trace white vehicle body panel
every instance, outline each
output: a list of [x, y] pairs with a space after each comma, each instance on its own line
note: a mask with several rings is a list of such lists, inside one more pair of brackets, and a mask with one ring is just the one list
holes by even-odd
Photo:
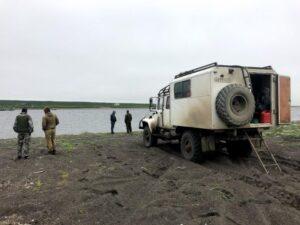
[[[160, 98], [164, 100], [162, 105], [151, 118], [144, 119], [143, 121], [148, 123], [151, 130], [156, 128], [171, 129], [178, 127], [196, 128], [213, 130], [234, 129], [225, 124], [218, 115], [216, 109], [215, 102], [220, 91], [225, 87], [231, 84], [239, 84], [245, 86], [245, 73], [252, 74], [258, 74], [261, 76], [270, 76], [270, 82], [272, 123], [253, 123], [238, 128], [265, 128], [277, 125], [277, 109], [278, 105], [277, 88], [276, 80], [279, 75], [270, 67], [261, 68], [257, 67], [249, 67], [229, 66], [216, 66], [176, 78], [169, 84], [169, 94]], [[187, 80], [190, 80], [191, 89], [190, 97], [175, 98], [174, 91], [174, 87], [176, 83]], [[170, 108], [166, 109], [166, 100], [169, 95], [170, 98]]]
[[[230, 129], [218, 116], [216, 111], [215, 102], [217, 96], [221, 89], [230, 84], [238, 84], [245, 85], [241, 69], [234, 68], [234, 72], [229, 75], [227, 67], [221, 68], [214, 67], [207, 70], [201, 71], [175, 80], [170, 83], [171, 109], [171, 124], [174, 126], [179, 126], [206, 129]], [[191, 79], [191, 97], [175, 99], [174, 94], [174, 83]]]

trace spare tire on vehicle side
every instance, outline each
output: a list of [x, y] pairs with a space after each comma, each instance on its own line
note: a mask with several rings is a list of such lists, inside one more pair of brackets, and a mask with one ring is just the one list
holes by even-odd
[[248, 124], [252, 120], [255, 109], [255, 100], [253, 95], [249, 88], [243, 86], [238, 84], [232, 84], [225, 87], [221, 90], [217, 96], [216, 101], [216, 108], [218, 116], [229, 126], [242, 126]]

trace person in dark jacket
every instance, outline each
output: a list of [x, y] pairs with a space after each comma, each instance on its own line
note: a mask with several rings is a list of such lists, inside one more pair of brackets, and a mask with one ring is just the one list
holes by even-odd
[[113, 111], [110, 117], [111, 125], [111, 134], [114, 134], [114, 127], [117, 120], [115, 115], [116, 113], [117, 112]]
[[125, 118], [124, 122], [125, 121], [127, 133], [132, 133], [132, 128], [131, 124], [132, 120], [132, 116], [129, 112], [129, 110], [127, 110], [127, 113], [125, 114]]
[[34, 129], [32, 120], [31, 116], [27, 114], [27, 108], [23, 108], [20, 114], [16, 117], [13, 128], [16, 133], [18, 133], [18, 144], [17, 159], [21, 159], [23, 154], [22, 150], [24, 150], [24, 158], [28, 160], [29, 154], [30, 136]]
[[264, 87], [262, 91], [257, 100], [258, 110], [261, 112], [265, 110], [270, 110], [271, 106], [271, 101], [270, 97], [271, 97], [270, 93], [270, 89], [268, 87]]

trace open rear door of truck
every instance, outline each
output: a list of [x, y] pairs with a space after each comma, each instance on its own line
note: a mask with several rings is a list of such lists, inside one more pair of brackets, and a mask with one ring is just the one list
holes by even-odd
[[278, 124], [289, 124], [291, 121], [291, 100], [290, 96], [291, 96], [290, 77], [286, 76], [283, 76], [279, 75], [278, 78]]

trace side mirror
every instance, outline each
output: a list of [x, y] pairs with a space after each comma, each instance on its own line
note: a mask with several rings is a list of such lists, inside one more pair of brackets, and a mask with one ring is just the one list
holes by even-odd
[[153, 100], [152, 96], [149, 100], [149, 110], [152, 111], [153, 109]]
[[153, 100], [153, 98], [154, 98], [156, 97], [151, 97], [149, 100], [149, 109], [152, 113], [152, 111], [156, 111], [156, 105]]

